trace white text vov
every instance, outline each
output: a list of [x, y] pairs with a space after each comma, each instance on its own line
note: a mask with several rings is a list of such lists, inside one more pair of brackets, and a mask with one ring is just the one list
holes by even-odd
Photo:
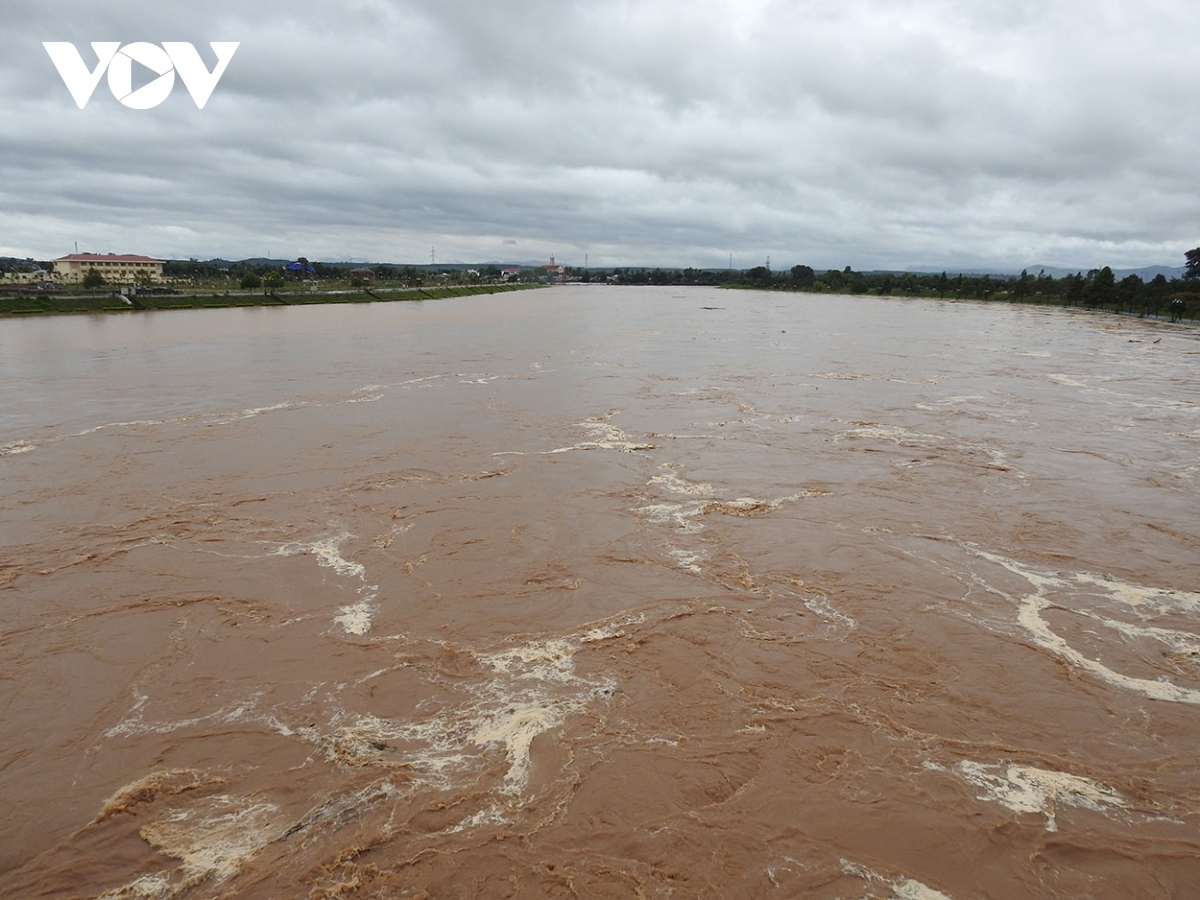
[[[110, 89], [115, 97], [125, 106], [136, 109], [148, 109], [161, 104], [171, 92], [177, 72], [198, 107], [202, 110], [241, 42], [209, 42], [218, 62], [210, 73], [193, 44], [185, 42], [164, 42], [160, 45], [143, 42], [130, 43], [123, 46], [118, 42], [90, 42], [99, 60], [95, 69], [90, 71], [72, 42], [42, 42], [79, 108], [84, 108], [106, 70]], [[136, 90], [132, 88], [134, 61], [157, 73], [158, 77]]]

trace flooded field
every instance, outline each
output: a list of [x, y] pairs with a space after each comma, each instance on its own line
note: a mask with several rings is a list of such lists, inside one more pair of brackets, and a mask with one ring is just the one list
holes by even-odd
[[647, 288], [567, 287], [518, 294], [416, 303], [200, 311], [0, 321], [0, 673], [4, 736], [0, 744], [0, 896], [19, 898], [779, 898], [921, 900], [1195, 898], [1200, 879], [1200, 339], [1197, 329], [1059, 309], [898, 299]]

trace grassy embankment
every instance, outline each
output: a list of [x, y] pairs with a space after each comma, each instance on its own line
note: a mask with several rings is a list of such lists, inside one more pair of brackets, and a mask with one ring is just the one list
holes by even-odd
[[6, 292], [0, 287], [0, 316], [116, 312], [135, 312], [139, 310], [183, 309], [383, 302], [436, 299], [498, 293], [537, 287], [541, 285], [516, 284], [512, 285], [466, 285], [419, 288], [390, 288], [329, 291], [299, 290], [290, 286], [270, 293], [256, 292], [190, 290], [183, 294], [156, 296], [141, 294], [133, 298], [137, 305], [127, 304], [124, 298], [103, 290], [94, 292], [78, 291]]

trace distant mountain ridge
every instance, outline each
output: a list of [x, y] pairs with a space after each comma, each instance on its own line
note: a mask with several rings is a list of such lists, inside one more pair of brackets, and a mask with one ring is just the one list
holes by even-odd
[[[1150, 281], [1161, 274], [1168, 280], [1182, 278], [1186, 272], [1186, 266], [1167, 266], [1159, 265], [1128, 269], [1112, 268], [1115, 279], [1119, 281], [1131, 275], [1136, 275], [1144, 281]], [[1043, 272], [1047, 276], [1059, 279], [1068, 275], [1081, 274], [1086, 275], [1089, 270], [1074, 269], [1050, 266], [1032, 265], [1024, 269], [1033, 277]]]

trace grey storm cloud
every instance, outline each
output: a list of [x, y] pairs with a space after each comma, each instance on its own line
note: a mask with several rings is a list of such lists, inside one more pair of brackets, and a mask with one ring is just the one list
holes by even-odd
[[[1194, 177], [1200, 110], [1191, 100], [1200, 81], [1200, 7], [1188, 0], [1129, 2], [893, 0], [593, 0], [587, 3], [499, 0], [365, 0], [353, 3], [35, 3], [10, 2], [0, 43], [0, 254], [49, 257], [79, 248], [178, 257], [280, 255], [416, 262], [436, 244], [440, 260], [506, 259], [514, 250], [571, 263], [692, 265], [756, 264], [924, 268], [1181, 264], [1183, 251], [1200, 243], [1200, 181]], [[181, 86], [153, 110], [128, 110], [101, 84], [84, 110], [77, 109], [41, 42], [72, 41], [92, 65], [90, 41], [191, 41], [212, 66], [211, 40], [241, 44], [205, 109], [199, 111]]]

